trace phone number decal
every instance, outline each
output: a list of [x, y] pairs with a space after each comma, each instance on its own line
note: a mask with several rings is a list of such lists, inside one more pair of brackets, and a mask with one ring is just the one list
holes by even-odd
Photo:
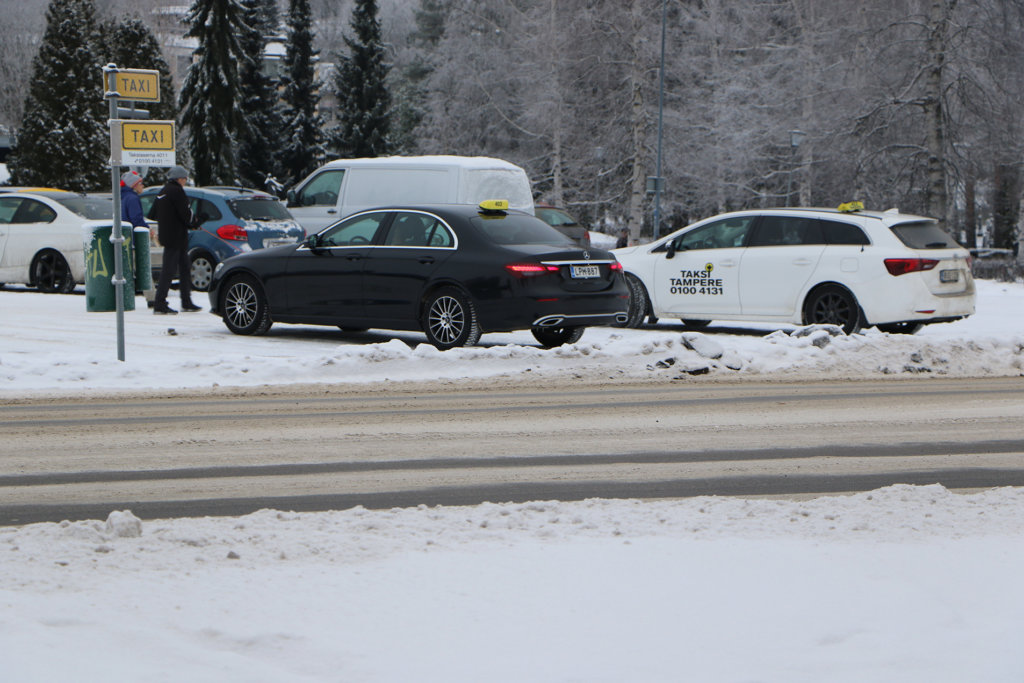
[[711, 277], [713, 265], [708, 263], [703, 271], [682, 270], [678, 278], [674, 277], [670, 278], [670, 294], [694, 295], [698, 294], [705, 295], [722, 295], [724, 292], [723, 279]]

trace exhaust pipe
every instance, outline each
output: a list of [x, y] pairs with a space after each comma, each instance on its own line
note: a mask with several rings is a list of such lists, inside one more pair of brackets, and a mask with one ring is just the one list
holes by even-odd
[[534, 322], [534, 326], [539, 327], [553, 327], [561, 325], [564, 321], [564, 316], [546, 316]]
[[615, 319], [617, 324], [625, 324], [628, 320], [628, 314], [619, 314], [616, 315]]

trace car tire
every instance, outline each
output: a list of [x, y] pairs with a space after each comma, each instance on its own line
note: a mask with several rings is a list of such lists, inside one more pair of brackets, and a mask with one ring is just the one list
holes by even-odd
[[437, 348], [443, 350], [463, 346], [476, 344], [482, 334], [479, 325], [472, 302], [464, 292], [454, 287], [446, 287], [430, 294], [425, 301], [422, 319], [422, 328], [429, 342]]
[[891, 334], [901, 334], [912, 335], [924, 327], [923, 323], [915, 322], [899, 322], [901, 323], [880, 324], [876, 326], [879, 331]]
[[826, 285], [813, 290], [807, 297], [804, 307], [804, 324], [830, 324], [840, 326], [846, 335], [858, 332], [862, 326], [862, 314], [856, 298], [845, 288], [835, 285]]
[[711, 324], [711, 320], [682, 319], [680, 320], [686, 329], [695, 330], [700, 330], [705, 328]]
[[231, 332], [241, 335], [263, 335], [269, 330], [272, 324], [267, 298], [260, 284], [250, 276], [244, 275], [233, 278], [225, 284], [221, 297], [220, 308], [224, 323]]
[[216, 264], [215, 260], [208, 252], [197, 252], [190, 259], [190, 280], [192, 289], [196, 291], [208, 291]]
[[623, 326], [627, 328], [638, 328], [642, 326], [647, 315], [650, 305], [646, 289], [641, 281], [634, 275], [627, 273], [625, 275], [627, 288], [629, 293], [627, 309], [627, 320]]
[[46, 250], [38, 254], [33, 261], [31, 272], [32, 282], [40, 292], [49, 293], [71, 293], [75, 287], [75, 282], [66, 260], [58, 251]]
[[582, 336], [586, 328], [582, 326], [574, 327], [535, 327], [531, 329], [532, 334], [539, 343], [546, 348], [552, 348], [577, 342]]

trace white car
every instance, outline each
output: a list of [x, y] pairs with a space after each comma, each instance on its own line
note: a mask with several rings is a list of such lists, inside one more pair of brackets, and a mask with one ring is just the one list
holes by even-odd
[[958, 245], [934, 219], [891, 211], [872, 212], [844, 206], [843, 210], [817, 209], [770, 209], [741, 211], [710, 217], [649, 244], [613, 250], [625, 271], [630, 290], [628, 327], [639, 327], [646, 318], [680, 318], [687, 327], [702, 328], [712, 320], [723, 320], [838, 325], [848, 334], [873, 325], [886, 332], [914, 333], [924, 324], [956, 320], [975, 313], [975, 290], [968, 251]]
[[83, 239], [83, 226], [102, 220], [112, 222], [112, 200], [56, 190], [0, 193], [0, 283], [17, 282], [37, 287], [40, 291], [67, 293], [73, 291], [76, 285], [85, 282], [85, 265]]

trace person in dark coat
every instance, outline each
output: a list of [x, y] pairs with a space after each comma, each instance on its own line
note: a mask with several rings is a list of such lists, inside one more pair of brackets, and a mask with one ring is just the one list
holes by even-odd
[[173, 166], [168, 173], [168, 180], [155, 199], [155, 208], [159, 240], [163, 248], [162, 270], [156, 292], [154, 308], [154, 314], [177, 314], [176, 310], [169, 307], [166, 299], [173, 277], [178, 276], [182, 311], [189, 312], [202, 310], [191, 301], [191, 287], [188, 254], [189, 231], [198, 227], [200, 222], [193, 216], [184, 187], [188, 179], [188, 173], [182, 166]]

